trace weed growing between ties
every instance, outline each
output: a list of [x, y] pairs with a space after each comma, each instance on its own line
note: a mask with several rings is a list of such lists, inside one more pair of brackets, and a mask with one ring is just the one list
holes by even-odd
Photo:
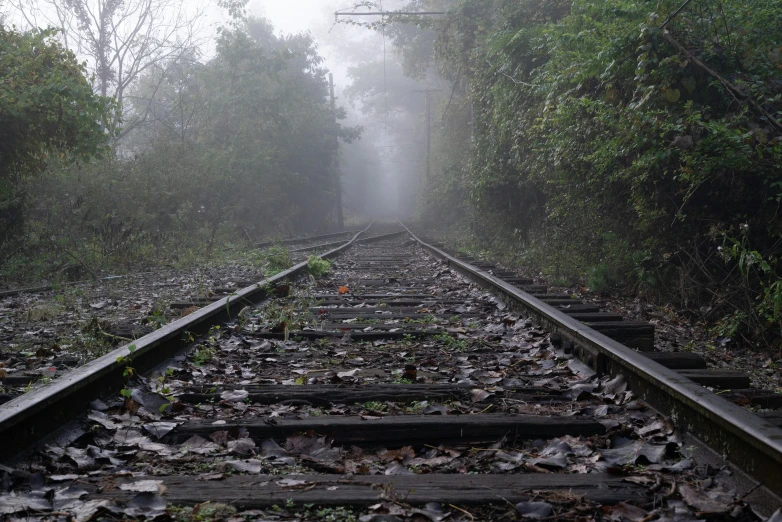
[[316, 318], [309, 309], [312, 304], [310, 299], [298, 297], [274, 298], [260, 310], [254, 313], [251, 318], [249, 312], [244, 321], [246, 323], [253, 322], [253, 328], [258, 328], [277, 333], [283, 333], [287, 341], [288, 332], [294, 329], [300, 329], [316, 323]]
[[210, 328], [206, 339], [202, 342], [196, 345], [195, 349], [190, 353], [189, 357], [195, 367], [199, 367], [211, 362], [218, 352], [220, 339], [222, 338], [223, 334], [220, 325], [215, 325]]
[[282, 246], [272, 246], [263, 256], [264, 260], [266, 264], [267, 276], [271, 276], [288, 269], [292, 267], [293, 263], [288, 249]]
[[331, 265], [326, 259], [322, 259], [317, 256], [311, 255], [308, 259], [307, 265], [309, 274], [316, 278], [320, 278], [324, 276], [329, 270]]
[[438, 341], [443, 343], [449, 349], [458, 352], [464, 352], [468, 350], [470, 345], [468, 339], [458, 339], [447, 333], [441, 333], [433, 338]]

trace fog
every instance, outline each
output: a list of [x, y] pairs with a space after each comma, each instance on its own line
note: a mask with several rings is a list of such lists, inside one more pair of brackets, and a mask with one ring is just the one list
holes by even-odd
[[[363, 212], [369, 217], [409, 217], [415, 214], [417, 190], [426, 170], [425, 102], [422, 90], [445, 90], [444, 83], [428, 72], [425, 80], [418, 81], [406, 78], [402, 70], [401, 59], [390, 37], [381, 30], [345, 24], [345, 20], [376, 21], [381, 17], [351, 18], [342, 14], [338, 24], [335, 12], [348, 13], [368, 10], [346, 0], [254, 0], [247, 7], [254, 13], [271, 21], [279, 31], [288, 33], [309, 32], [314, 36], [326, 61], [326, 66], [334, 73], [339, 104], [348, 110], [348, 121], [366, 129], [361, 143], [346, 146], [343, 155], [343, 170], [346, 195], [345, 203], [348, 209]], [[401, 10], [411, 5], [409, 1], [388, 0], [381, 4], [386, 11]], [[432, 106], [441, 94], [430, 93]], [[365, 76], [372, 64], [376, 65], [369, 77]], [[379, 5], [371, 10], [379, 11]]]
[[[361, 139], [341, 145], [339, 170], [342, 176], [344, 209], [346, 214], [356, 219], [383, 217], [409, 217], [415, 213], [417, 189], [426, 169], [425, 100], [421, 90], [438, 88], [434, 75], [426, 73], [421, 81], [406, 78], [402, 70], [401, 58], [385, 28], [371, 28], [343, 23], [349, 20], [376, 22], [380, 17], [342, 18], [338, 24], [334, 12], [366, 11], [366, 7], [357, 7], [346, 0], [250, 0], [245, 7], [249, 19], [264, 18], [273, 26], [274, 34], [283, 39], [303, 34], [312, 36], [323, 62], [320, 66], [333, 73], [337, 107], [346, 110], [343, 126], [360, 126], [363, 130]], [[88, 64], [88, 71], [96, 76], [92, 83], [99, 94], [117, 97], [123, 108], [123, 125], [119, 145], [120, 153], [126, 156], [136, 155], [157, 137], [146, 124], [149, 107], [160, 103], [149, 101], [146, 111], [138, 107], [139, 90], [153, 69], [161, 69], [160, 78], [167, 62], [185, 57], [206, 64], [215, 54], [219, 29], [232, 24], [227, 6], [230, 2], [181, 2], [177, 0], [150, 0], [124, 3], [129, 6], [145, 3], [159, 7], [151, 10], [154, 20], [149, 26], [159, 41], [166, 37], [191, 51], [165, 50], [149, 61], [155, 66], [144, 72], [147, 64], [142, 63], [137, 78], [129, 74], [137, 64], [111, 64], [103, 75], [100, 70], [103, 59], [91, 50], [96, 45], [79, 33], [79, 17], [64, 0], [12, 0], [4, 6], [5, 19], [21, 28], [53, 26], [62, 28], [59, 39]], [[107, 10], [111, 0], [78, 0], [88, 8]], [[381, 6], [388, 11], [405, 7], [409, 1], [387, 0]], [[115, 57], [125, 56], [127, 49], [116, 49]]]
[[[381, 17], [335, 17], [335, 11], [349, 13], [370, 8], [338, 0], [10, 0], [0, 5], [5, 25], [22, 34], [32, 29], [55, 28], [50, 40], [65, 48], [59, 56], [63, 67], [79, 67], [66, 54], [71, 51], [83, 66], [80, 88], [98, 97], [73, 103], [91, 106], [89, 119], [74, 113], [73, 126], [90, 125], [71, 134], [72, 144], [64, 144], [44, 161], [28, 161], [8, 191], [13, 202], [0, 211], [0, 249], [15, 249], [30, 231], [80, 250], [88, 239], [101, 260], [118, 255], [129, 262], [150, 247], [161, 254], [196, 247], [208, 253], [221, 244], [330, 231], [379, 219], [414, 219], [427, 170], [427, 106], [431, 130], [442, 124], [442, 101], [450, 87], [432, 71], [433, 31], [408, 22], [367, 27]], [[438, 1], [386, 0], [371, 10], [421, 9]], [[56, 110], [61, 101], [42, 98], [40, 105]], [[335, 101], [332, 109], [329, 79], [333, 74]]]

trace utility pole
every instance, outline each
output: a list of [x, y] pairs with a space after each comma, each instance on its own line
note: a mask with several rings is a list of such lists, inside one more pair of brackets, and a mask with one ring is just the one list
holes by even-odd
[[426, 113], [425, 117], [426, 127], [426, 136], [425, 140], [426, 152], [426, 176], [428, 180], [430, 175], [431, 163], [430, 159], [431, 155], [431, 108], [430, 93], [435, 92], [441, 92], [441, 89], [424, 89], [420, 90], [415, 90], [412, 92], [420, 93], [424, 93], [425, 97], [425, 109]]
[[330, 101], [332, 117], [332, 132], [334, 141], [333, 146], [334, 153], [333, 160], [333, 166], [335, 187], [336, 199], [336, 212], [337, 226], [339, 231], [344, 230], [344, 220], [342, 204], [342, 189], [339, 168], [339, 146], [337, 132], [337, 125], [336, 108], [333, 73], [329, 73], [330, 95]]

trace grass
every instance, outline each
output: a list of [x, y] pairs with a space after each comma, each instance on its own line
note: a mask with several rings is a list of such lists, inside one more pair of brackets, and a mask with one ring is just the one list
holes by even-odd
[[364, 409], [372, 411], [384, 411], [387, 409], [387, 405], [385, 403], [378, 401], [370, 401], [359, 405]]
[[47, 302], [34, 305], [23, 314], [23, 318], [28, 321], [49, 321], [55, 318], [60, 313], [63, 311], [63, 307], [58, 303]]
[[199, 367], [211, 361], [216, 354], [215, 348], [206, 347], [200, 344], [196, 349], [191, 355], [191, 360], [195, 366]]
[[226, 519], [238, 513], [235, 507], [224, 504], [208, 503], [199, 504], [194, 507], [169, 507], [167, 511], [173, 520], [177, 522], [196, 522]]
[[442, 333], [434, 337], [435, 340], [445, 344], [447, 348], [459, 352], [463, 352], [469, 350], [469, 343], [467, 339], [458, 339], [446, 333]]
[[293, 263], [288, 249], [282, 246], [271, 246], [263, 256], [270, 276], [288, 269], [292, 267]]

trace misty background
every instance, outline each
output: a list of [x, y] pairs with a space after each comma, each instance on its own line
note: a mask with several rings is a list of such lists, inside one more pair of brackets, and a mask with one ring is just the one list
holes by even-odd
[[[242, 15], [248, 20], [266, 20], [270, 25], [270, 32], [282, 38], [308, 34], [314, 41], [314, 49], [324, 60], [319, 66], [333, 73], [337, 106], [347, 111], [341, 125], [362, 128], [361, 138], [341, 146], [339, 164], [343, 188], [343, 204], [346, 217], [354, 223], [376, 218], [410, 217], [415, 211], [416, 196], [425, 162], [424, 97], [418, 90], [440, 88], [434, 76], [417, 80], [404, 78], [400, 59], [384, 29], [346, 24], [345, 21], [378, 22], [382, 17], [342, 18], [338, 24], [334, 12], [378, 11], [380, 7], [327, 0], [249, 0]], [[166, 61], [184, 58], [206, 64], [214, 58], [219, 30], [232, 24], [231, 3], [218, 1], [182, 2], [175, 0], [156, 1], [131, 0], [125, 3], [151, 9], [149, 25], [162, 27], [169, 44], [180, 47], [158, 61], [152, 69], [166, 66]], [[88, 72], [96, 74], [96, 64], [89, 60], [88, 43], [77, 41], [72, 33], [82, 32], [74, 15], [78, 3], [97, 11], [102, 4], [112, 4], [104, 0], [8, 0], [1, 8], [7, 22], [21, 29], [52, 27], [63, 29], [65, 20], [72, 25], [56, 36], [81, 59], [88, 59]], [[119, 97], [124, 113], [121, 134], [117, 144], [122, 154], [142, 152], [144, 140], [155, 139], [148, 116], [131, 115], [134, 93], [148, 77], [143, 73], [131, 80], [120, 97], [116, 90], [101, 88], [100, 78], [93, 82], [100, 94]], [[381, 5], [388, 11], [404, 8], [409, 2], [388, 0]], [[264, 232], [285, 234], [291, 231], [270, 230]], [[130, 13], [130, 18], [139, 17], [140, 9]]]

